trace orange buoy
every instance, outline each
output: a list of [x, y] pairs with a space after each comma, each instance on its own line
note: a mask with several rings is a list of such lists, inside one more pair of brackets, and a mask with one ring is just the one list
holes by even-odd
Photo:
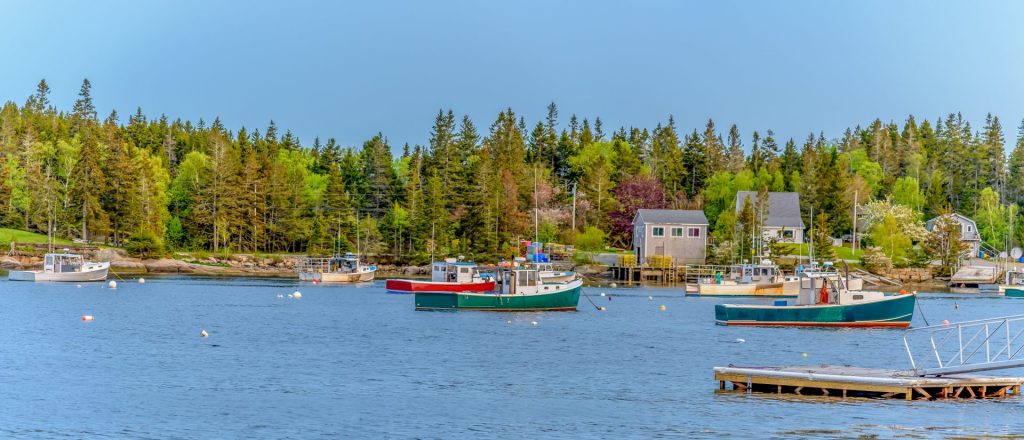
[[81, 318], [82, 321], [93, 321], [94, 319], [95, 318], [91, 315], [83, 315]]
[[942, 323], [944, 326], [948, 326], [949, 325], [949, 321], [947, 320], [943, 320]]
[[899, 292], [900, 295], [905, 295], [909, 293], [905, 290], [903, 289], [902, 288]]

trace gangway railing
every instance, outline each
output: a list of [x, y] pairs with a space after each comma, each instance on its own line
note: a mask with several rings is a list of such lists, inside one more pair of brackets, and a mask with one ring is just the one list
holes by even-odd
[[933, 376], [984, 371], [1011, 368], [1024, 367], [1024, 315], [950, 323], [911, 329], [906, 332], [903, 339], [914, 374], [918, 376]]
[[887, 285], [897, 287], [902, 286], [902, 283], [879, 275], [868, 272], [862, 269], [855, 269], [851, 271], [865, 281], [877, 286]]

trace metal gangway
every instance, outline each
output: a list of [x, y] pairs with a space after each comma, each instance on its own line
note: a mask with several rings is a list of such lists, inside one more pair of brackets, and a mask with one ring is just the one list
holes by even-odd
[[906, 332], [903, 339], [915, 376], [938, 376], [950, 374], [967, 373], [1011, 368], [1024, 367], [1024, 315], [1013, 316], [951, 323], [911, 329]]

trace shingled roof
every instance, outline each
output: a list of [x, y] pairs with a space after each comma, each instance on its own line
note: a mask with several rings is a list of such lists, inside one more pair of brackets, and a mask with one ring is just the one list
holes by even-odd
[[640, 222], [652, 224], [674, 224], [697, 225], [707, 225], [708, 223], [706, 216], [702, 210], [682, 210], [660, 209], [639, 209], [634, 219], [634, 225]]
[[[764, 226], [771, 227], [779, 227], [798, 228], [803, 229], [805, 226], [802, 220], [798, 193], [792, 192], [768, 192], [768, 214], [764, 222]], [[749, 196], [752, 206], [756, 204], [757, 198], [757, 192], [753, 191], [738, 191], [736, 201], [735, 212], [738, 214], [742, 208], [745, 199]]]

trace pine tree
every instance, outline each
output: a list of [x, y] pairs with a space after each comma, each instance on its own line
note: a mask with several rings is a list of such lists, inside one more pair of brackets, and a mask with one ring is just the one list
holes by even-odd
[[82, 183], [75, 187], [75, 199], [79, 207], [81, 215], [79, 218], [81, 230], [81, 238], [87, 242], [93, 235], [105, 235], [109, 229], [109, 218], [107, 214], [102, 208], [100, 197], [107, 189], [106, 178], [100, 165], [103, 155], [102, 148], [95, 136], [90, 132], [86, 132], [82, 143], [81, 156], [75, 167], [75, 180]]
[[95, 122], [97, 118], [96, 114], [96, 110], [91, 97], [91, 84], [88, 79], [84, 79], [79, 94], [79, 98], [75, 101], [72, 113], [72, 133], [80, 133], [90, 122]]
[[728, 136], [728, 142], [729, 146], [728, 153], [728, 161], [727, 170], [732, 173], [737, 173], [741, 171], [745, 165], [744, 156], [742, 148], [742, 143], [739, 131], [737, 126], [734, 123], [730, 128]]

